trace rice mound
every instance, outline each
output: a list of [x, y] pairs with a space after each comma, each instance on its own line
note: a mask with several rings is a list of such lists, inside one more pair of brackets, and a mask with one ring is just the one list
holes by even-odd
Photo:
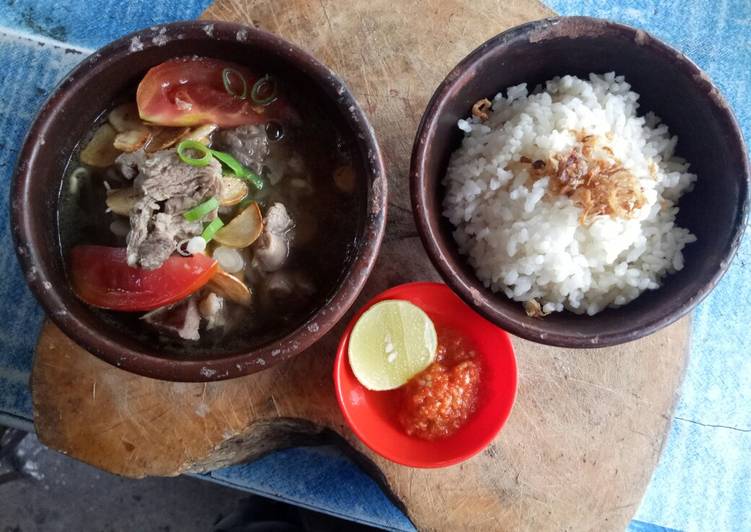
[[[456, 228], [452, 236], [484, 285], [517, 301], [539, 303], [542, 314], [567, 309], [576, 313], [593, 315], [607, 307], [618, 307], [631, 301], [648, 289], [656, 289], [664, 275], [684, 268], [682, 248], [697, 239], [688, 230], [675, 225], [678, 198], [692, 188], [697, 176], [688, 172], [688, 163], [673, 154], [677, 140], [655, 114], [637, 115], [639, 96], [622, 77], [611, 72], [603, 75], [590, 74], [588, 81], [573, 76], [555, 77], [529, 94], [525, 83], [508, 89], [506, 97], [497, 93], [486, 116], [458, 120], [458, 127], [466, 133], [461, 145], [452, 155], [444, 182], [446, 189], [442, 212]], [[632, 181], [641, 187], [640, 203], [626, 216], [602, 214], [589, 217], [571, 197], [555, 192], [551, 185], [555, 173], [544, 169], [536, 175], [530, 162], [542, 163], [581, 148], [583, 137], [594, 144], [589, 157], [619, 165], [633, 176]]]

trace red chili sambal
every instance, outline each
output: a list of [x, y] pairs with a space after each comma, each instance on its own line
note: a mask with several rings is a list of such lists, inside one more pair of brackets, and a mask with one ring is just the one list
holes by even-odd
[[438, 343], [436, 359], [431, 365], [401, 388], [399, 422], [408, 435], [430, 440], [442, 439], [454, 434], [469, 418], [474, 412], [477, 406], [481, 377], [481, 366], [477, 358], [477, 352], [468, 340], [451, 329], [441, 329], [437, 327]]

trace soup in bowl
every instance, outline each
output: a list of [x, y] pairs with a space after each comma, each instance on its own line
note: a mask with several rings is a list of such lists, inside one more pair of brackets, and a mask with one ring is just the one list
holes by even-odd
[[88, 58], [64, 80], [37, 117], [22, 152], [14, 186], [13, 224], [19, 256], [30, 286], [55, 322], [80, 345], [107, 361], [148, 376], [178, 380], [213, 380], [253, 373], [300, 352], [329, 330], [354, 301], [372, 266], [384, 228], [386, 186], [379, 149], [365, 117], [341, 81], [316, 60], [274, 35], [234, 24], [187, 22], [155, 28], [121, 38]]

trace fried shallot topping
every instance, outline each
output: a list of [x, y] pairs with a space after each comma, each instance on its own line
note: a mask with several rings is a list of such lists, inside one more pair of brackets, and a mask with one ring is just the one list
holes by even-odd
[[525, 301], [523, 304], [527, 316], [534, 318], [540, 318], [545, 316], [549, 314], [549, 312], [545, 312], [540, 304], [536, 299], [532, 298], [532, 299]]
[[[646, 201], [643, 190], [637, 178], [616, 160], [607, 160], [595, 157], [593, 153], [597, 139], [592, 135], [583, 136], [579, 135], [579, 142], [570, 152], [553, 155], [548, 161], [537, 160], [531, 163], [530, 175], [535, 180], [546, 176], [550, 177], [549, 190], [552, 194], [569, 196], [582, 212], [578, 222], [583, 225], [589, 223], [598, 215], [608, 215], [612, 217], [629, 218], [645, 205]], [[612, 155], [612, 150], [607, 146], [598, 146], [600, 150]]]
[[486, 98], [477, 101], [472, 107], [472, 115], [482, 121], [488, 120], [488, 113], [492, 106], [492, 102]]

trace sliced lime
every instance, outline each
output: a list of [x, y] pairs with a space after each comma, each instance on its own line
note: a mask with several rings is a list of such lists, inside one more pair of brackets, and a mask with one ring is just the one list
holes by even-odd
[[349, 363], [356, 377], [362, 385], [371, 390], [378, 391], [395, 389], [405, 384], [413, 377], [426, 368], [434, 361], [437, 348], [437, 337], [434, 324], [424, 311], [415, 305], [406, 301], [388, 300], [375, 304], [362, 315], [353, 328], [349, 342]]

